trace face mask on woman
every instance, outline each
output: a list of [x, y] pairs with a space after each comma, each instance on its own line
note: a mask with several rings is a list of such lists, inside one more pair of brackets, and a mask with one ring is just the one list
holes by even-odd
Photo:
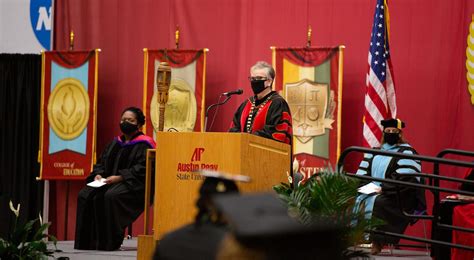
[[384, 141], [390, 145], [393, 145], [398, 143], [399, 139], [399, 133], [384, 133]]
[[122, 133], [126, 135], [129, 135], [137, 131], [138, 129], [138, 125], [130, 123], [131, 122], [124, 121], [120, 123], [120, 128]]

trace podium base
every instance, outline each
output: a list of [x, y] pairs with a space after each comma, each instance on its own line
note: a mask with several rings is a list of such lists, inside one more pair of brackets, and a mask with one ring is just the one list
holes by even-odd
[[137, 255], [137, 259], [140, 260], [147, 260], [152, 259], [155, 249], [157, 242], [158, 241], [154, 240], [153, 235], [139, 235], [138, 238]]

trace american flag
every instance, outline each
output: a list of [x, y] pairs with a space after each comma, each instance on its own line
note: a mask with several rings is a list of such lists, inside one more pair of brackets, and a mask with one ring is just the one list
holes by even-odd
[[369, 66], [366, 81], [366, 87], [364, 121], [363, 131], [364, 139], [364, 146], [369, 147], [376, 147], [380, 146], [380, 140], [382, 136], [382, 128], [379, 121], [388, 118], [395, 118], [397, 113], [396, 100], [389, 46], [389, 18], [387, 5], [385, 0], [377, 0], [371, 36], [370, 48], [368, 56], [368, 62]]

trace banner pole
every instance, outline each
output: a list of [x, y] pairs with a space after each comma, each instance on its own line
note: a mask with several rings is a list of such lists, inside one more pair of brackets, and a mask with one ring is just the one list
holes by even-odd
[[[44, 183], [43, 209], [43, 212], [42, 217], [43, 223], [48, 223], [49, 221], [49, 198], [50, 184], [48, 180], [45, 180]], [[49, 234], [49, 227], [45, 230], [45, 234]]]
[[66, 194], [65, 209], [65, 213], [64, 230], [64, 239], [67, 240], [68, 230], [68, 208], [69, 202], [70, 184], [70, 180], [67, 180], [66, 183]]
[[[68, 234], [68, 210], [69, 202], [70, 184], [70, 180], [66, 180], [66, 191], [65, 212], [64, 231], [64, 239], [67, 240]], [[71, 30], [70, 35], [69, 51], [73, 51], [74, 49], [74, 38], [75, 36], [73, 30]], [[93, 153], [93, 157], [92, 161], [94, 161], [95, 157]], [[97, 76], [96, 74], [95, 79], [97, 82]], [[96, 66], [97, 64], [97, 58], [96, 60]], [[97, 50], [96, 52], [95, 51], [97, 57]], [[97, 100], [95, 96], [95, 101]], [[93, 88], [96, 89], [96, 88], [97, 87]], [[93, 112], [96, 113], [96, 111]]]

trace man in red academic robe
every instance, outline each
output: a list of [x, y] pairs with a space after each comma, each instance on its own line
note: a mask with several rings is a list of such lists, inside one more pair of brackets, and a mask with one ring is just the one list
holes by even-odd
[[286, 143], [292, 145], [292, 120], [290, 110], [288, 105], [284, 98], [280, 96], [277, 92], [272, 91], [272, 86], [275, 76], [275, 70], [266, 62], [260, 61], [251, 67], [249, 78], [254, 95], [250, 97], [241, 104], [235, 113], [229, 132], [245, 132]]

